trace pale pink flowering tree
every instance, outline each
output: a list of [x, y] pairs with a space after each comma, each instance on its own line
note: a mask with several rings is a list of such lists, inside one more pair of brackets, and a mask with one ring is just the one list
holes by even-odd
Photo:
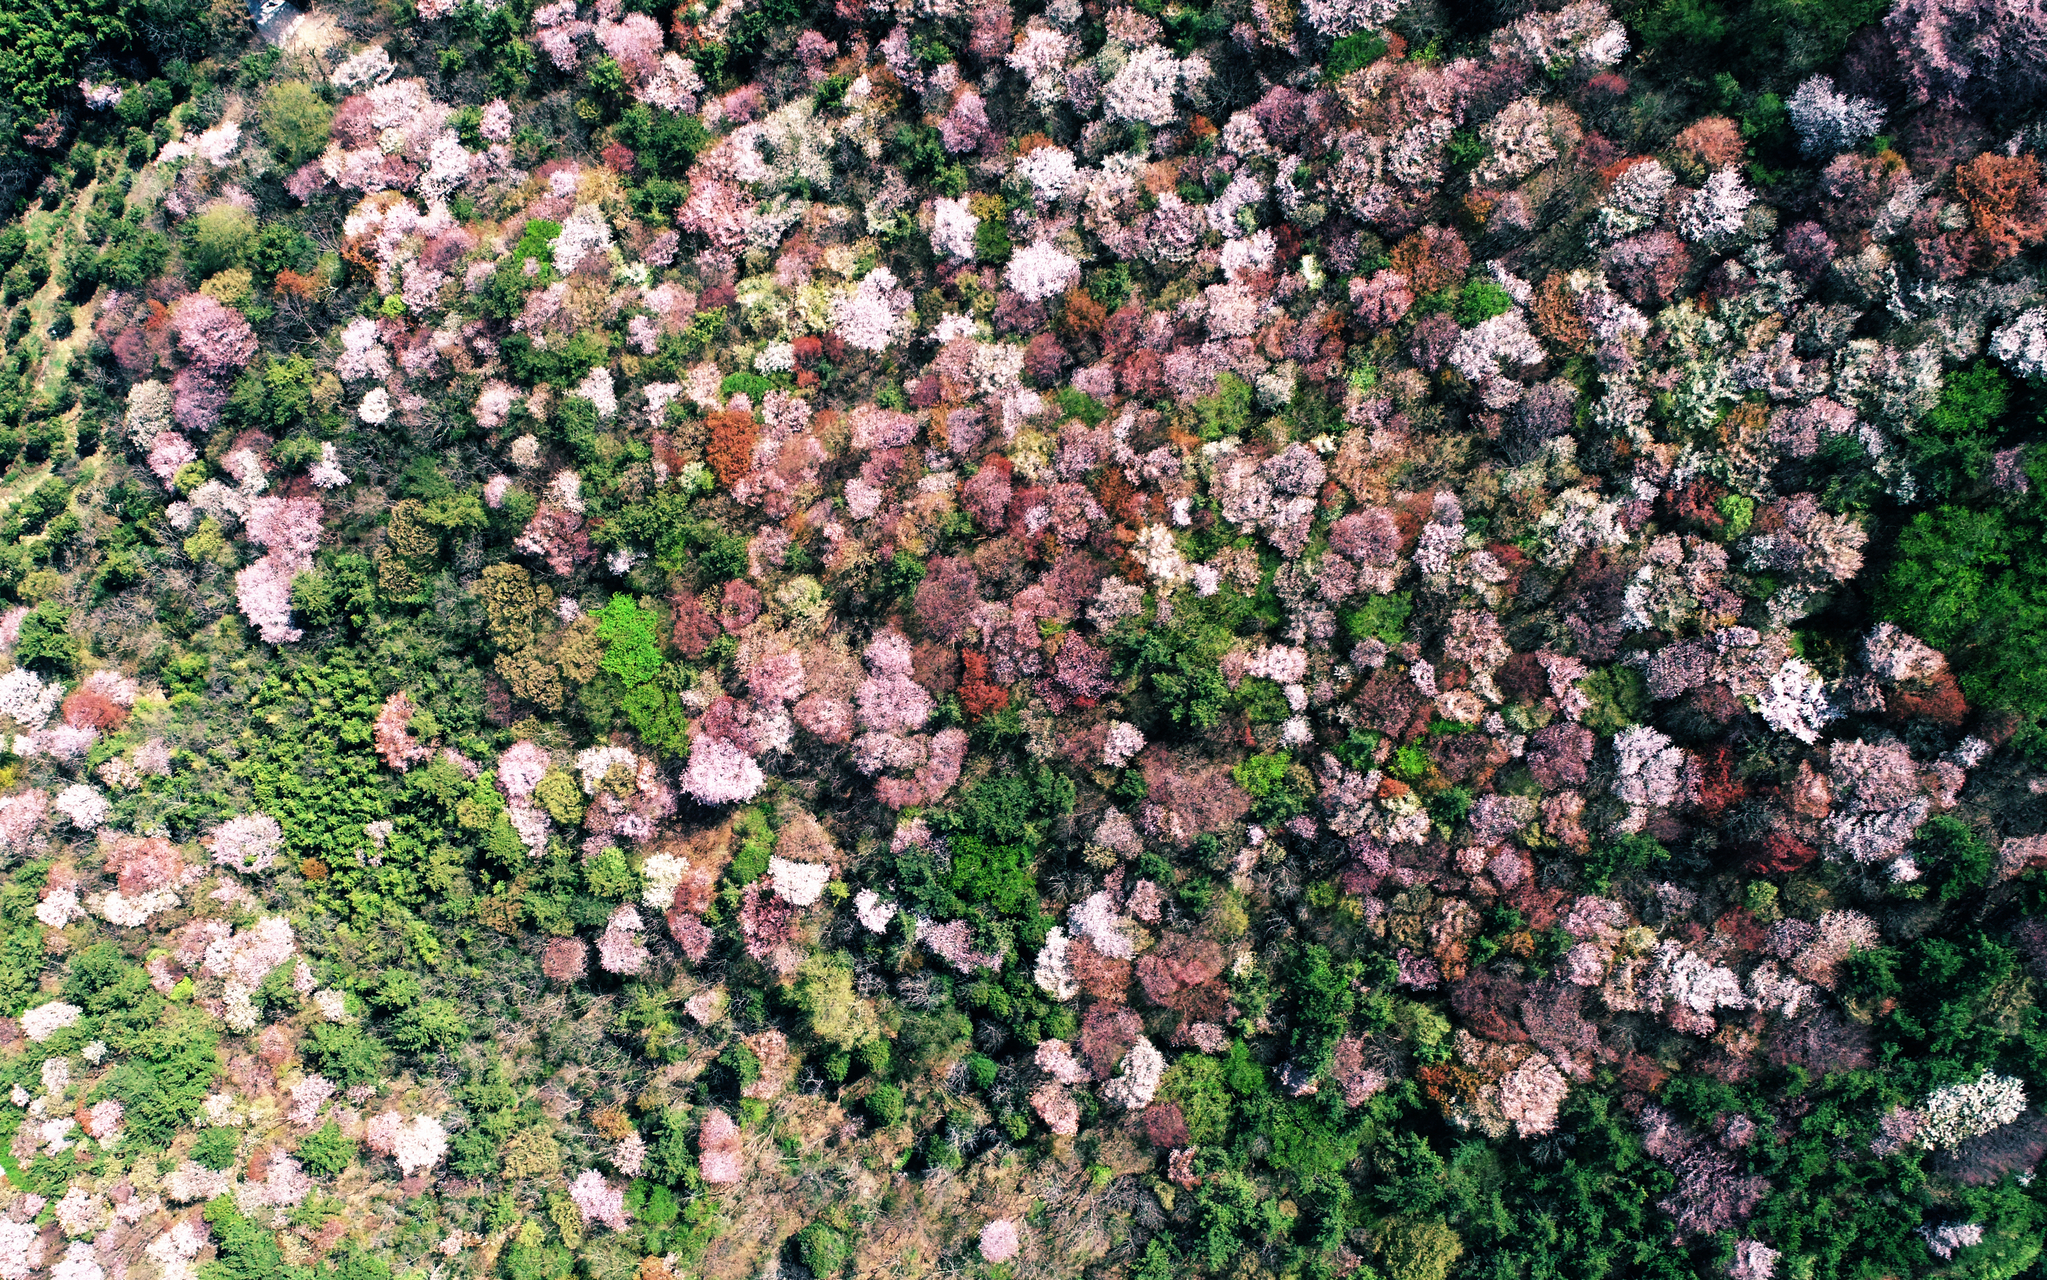
[[1078, 1133], [1080, 1116], [1078, 1104], [1069, 1090], [1055, 1082], [1047, 1082], [1032, 1093], [1030, 1100], [1033, 1109], [1047, 1125], [1054, 1135], [1071, 1137]]
[[980, 147], [988, 135], [989, 125], [984, 101], [978, 93], [968, 90], [960, 95], [940, 124], [941, 141], [946, 151], [953, 154], [971, 151]]
[[307, 475], [310, 482], [316, 487], [324, 491], [347, 486], [352, 479], [340, 468], [337, 447], [331, 442], [322, 442], [320, 457], [308, 470]]
[[550, 753], [530, 741], [521, 740], [506, 750], [499, 758], [497, 776], [501, 787], [507, 796], [515, 800], [531, 796], [552, 762]]
[[594, 29], [596, 41], [619, 65], [631, 85], [657, 74], [663, 46], [663, 36], [660, 25], [644, 13], [629, 13], [616, 23], [600, 18]]
[[1526, 1138], [1552, 1132], [1558, 1123], [1558, 1110], [1568, 1093], [1568, 1084], [1553, 1062], [1546, 1055], [1534, 1054], [1499, 1082], [1501, 1110], [1506, 1119], [1514, 1124], [1520, 1137]]
[[589, 533], [581, 513], [551, 501], [543, 502], [514, 545], [518, 550], [542, 558], [554, 573], [566, 575], [592, 556]]
[[49, 793], [37, 788], [31, 788], [20, 793], [0, 799], [0, 848], [12, 852], [23, 852], [38, 844], [38, 832], [50, 806]]
[[971, 927], [964, 921], [952, 921], [941, 924], [920, 920], [916, 922], [916, 939], [962, 974], [969, 974], [979, 967], [999, 972], [1005, 959], [1002, 954], [978, 952], [974, 947]]
[[448, 1146], [446, 1131], [439, 1120], [432, 1116], [418, 1115], [408, 1124], [400, 1126], [394, 1136], [390, 1153], [399, 1165], [402, 1173], [409, 1178], [425, 1172], [437, 1166], [445, 1156]]
[[910, 643], [902, 633], [892, 629], [876, 633], [864, 654], [870, 675], [856, 694], [862, 726], [871, 731], [885, 733], [921, 727], [933, 709], [929, 694], [911, 678], [912, 656]]
[[2037, 6], [2008, 0], [1907, 0], [1895, 6], [1884, 20], [1885, 30], [1896, 50], [1909, 96], [1918, 103], [1987, 104], [2013, 109], [2028, 105], [2047, 89], [2047, 21]]
[[43, 1246], [39, 1237], [39, 1227], [32, 1221], [18, 1223], [0, 1219], [0, 1278], [7, 1280], [26, 1280], [42, 1263], [44, 1256]]
[[491, 101], [483, 107], [478, 127], [479, 135], [487, 142], [504, 143], [509, 141], [513, 132], [513, 117], [508, 105], [502, 98]]
[[104, 1139], [116, 1132], [124, 1115], [124, 1105], [115, 1099], [107, 1099], [93, 1105], [88, 1111], [84, 1127], [87, 1133], [96, 1139]]
[[258, 988], [271, 971], [294, 958], [297, 952], [291, 923], [284, 916], [266, 916], [253, 925], [207, 943], [202, 959], [204, 971], [216, 976], [231, 979], [250, 990]]
[[151, 738], [136, 749], [133, 764], [137, 773], [144, 776], [169, 776], [172, 770], [172, 755], [167, 743], [162, 738]]
[[83, 784], [75, 784], [60, 792], [53, 804], [53, 808], [65, 817], [75, 826], [88, 831], [96, 829], [111, 815], [111, 807], [105, 796], [96, 790]]
[[39, 1043], [46, 1041], [58, 1031], [76, 1025], [83, 1015], [83, 1009], [63, 1001], [50, 1001], [27, 1011], [20, 1016], [20, 1026], [24, 1034], [32, 1041]]
[[1158, 127], [1173, 123], [1177, 116], [1174, 94], [1181, 81], [1184, 66], [1169, 50], [1158, 44], [1149, 44], [1133, 53], [1104, 89], [1103, 99], [1105, 112], [1112, 119], [1136, 122]]
[[1729, 1263], [1727, 1273], [1732, 1280], [1773, 1280], [1780, 1253], [1759, 1241], [1753, 1240], [1738, 1240], [1735, 1245], [1733, 1257]]
[[408, 695], [402, 690], [391, 695], [384, 704], [373, 725], [374, 749], [389, 767], [403, 773], [432, 755], [432, 746], [413, 736], [409, 725], [417, 710]]
[[1006, 1218], [992, 1221], [985, 1225], [979, 1236], [979, 1250], [984, 1260], [991, 1264], [1001, 1264], [1013, 1259], [1019, 1251], [1020, 1245], [1016, 1223]]
[[643, 1170], [646, 1153], [646, 1144], [637, 1132], [630, 1132], [615, 1144], [611, 1160], [617, 1171], [628, 1177], [638, 1177]]
[[1554, 12], [1532, 12], [1492, 35], [1491, 55], [1498, 60], [1517, 59], [1534, 63], [1549, 71], [1575, 69], [1585, 74], [1617, 64], [1628, 52], [1629, 44], [1624, 26], [1613, 18], [1603, 0], [1576, 0]]
[[1759, 1176], [1742, 1176], [1737, 1166], [1727, 1155], [1685, 1127], [1661, 1107], [1652, 1104], [1644, 1108], [1639, 1118], [1648, 1153], [1678, 1176], [1678, 1187], [1659, 1206], [1676, 1217], [1680, 1236], [1709, 1236], [1744, 1223], [1770, 1188], [1768, 1180]]
[[227, 400], [227, 377], [216, 377], [200, 364], [189, 364], [177, 371], [172, 380], [174, 399], [173, 419], [181, 430], [197, 434], [207, 433], [217, 424], [221, 410]]
[[1727, 167], [1715, 171], [1700, 190], [1679, 208], [1675, 228], [1684, 239], [1695, 242], [1717, 242], [1742, 228], [1745, 213], [1756, 198], [1735, 168]]
[[1013, 254], [1006, 272], [1007, 284], [1021, 296], [1034, 301], [1041, 301], [1061, 294], [1079, 279], [1080, 267], [1079, 261], [1054, 246], [1048, 241], [1040, 239]]
[[147, 462], [151, 470], [167, 488], [172, 483], [180, 469], [198, 459], [197, 451], [184, 436], [172, 431], [163, 431], [156, 436], [149, 452]]
[[522, 399], [516, 388], [496, 379], [487, 382], [479, 393], [473, 412], [480, 427], [493, 432], [504, 424], [510, 412]]
[[977, 254], [975, 239], [980, 220], [969, 209], [966, 200], [940, 197], [934, 201], [931, 241], [934, 248], [960, 261], [971, 261]]
[[[654, 72], [632, 87], [634, 95], [640, 102], [674, 112], [691, 112], [695, 109], [704, 85], [695, 65], [672, 51], [663, 54]], [[653, 254], [647, 260], [653, 263], [658, 254]]]
[[356, 317], [341, 332], [342, 350], [335, 361], [335, 373], [345, 381], [379, 381], [390, 375], [391, 365], [388, 353], [380, 341], [376, 322], [366, 317]]
[[1307, 0], [1302, 12], [1317, 30], [1334, 40], [1369, 27], [1381, 26], [1397, 14], [1403, 6], [1396, 0]]
[[805, 691], [806, 677], [800, 653], [790, 650], [759, 657], [747, 671], [746, 676], [749, 691], [757, 704], [768, 706], [793, 702], [802, 697]]
[[727, 1185], [741, 1181], [744, 1175], [741, 1135], [738, 1127], [723, 1109], [714, 1109], [706, 1116], [699, 1133], [699, 1172], [704, 1181], [716, 1185]]
[[547, 54], [558, 70], [573, 71], [579, 66], [579, 55], [575, 42], [593, 31], [592, 23], [576, 18], [576, 0], [557, 0], [559, 2], [538, 7], [533, 14], [535, 40]]
[[292, 1124], [302, 1128], [312, 1128], [323, 1105], [335, 1094], [336, 1085], [319, 1075], [313, 1074], [305, 1077], [286, 1091], [291, 1101], [286, 1116]]
[[704, 235], [721, 249], [735, 249], [744, 243], [753, 217], [754, 201], [742, 187], [707, 176], [700, 181], [692, 181], [689, 197], [676, 212], [676, 223], [683, 230]]
[[293, 578], [313, 567], [313, 554], [319, 546], [321, 506], [316, 498], [259, 497], [251, 503], [246, 523], [247, 535], [252, 542], [267, 549], [267, 556], [239, 572], [236, 579], [238, 604], [267, 644], [299, 640], [304, 632], [290, 624], [290, 594]]
[[217, 864], [247, 873], [257, 873], [270, 869], [283, 842], [283, 833], [277, 819], [259, 811], [231, 819], [214, 828], [201, 842], [212, 851]]
[[624, 1189], [611, 1187], [599, 1172], [593, 1169], [586, 1169], [569, 1184], [568, 1195], [585, 1226], [600, 1221], [614, 1231], [625, 1231], [628, 1225], [628, 1216], [624, 1204]]
[[601, 966], [606, 972], [631, 975], [643, 972], [651, 957], [641, 938], [644, 925], [636, 909], [630, 903], [620, 905], [612, 914], [597, 942], [597, 949]]
[[853, 291], [842, 296], [834, 310], [834, 319], [839, 336], [849, 345], [861, 350], [878, 352], [907, 336], [913, 319], [913, 298], [887, 267], [877, 267], [867, 275]]
[[753, 798], [765, 784], [765, 777], [754, 758], [726, 739], [700, 733], [692, 745], [689, 762], [681, 778], [682, 789], [701, 803], [711, 805], [742, 803]]

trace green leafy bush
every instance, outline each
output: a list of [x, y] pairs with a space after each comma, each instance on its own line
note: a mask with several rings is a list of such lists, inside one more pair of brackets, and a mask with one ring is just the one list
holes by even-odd
[[892, 1127], [902, 1122], [905, 1111], [904, 1097], [901, 1090], [893, 1084], [881, 1083], [874, 1086], [866, 1096], [863, 1105], [868, 1114], [876, 1123], [885, 1127]]
[[259, 113], [263, 136], [281, 162], [288, 167], [302, 165], [325, 149], [334, 112], [307, 84], [296, 80], [273, 84], [263, 98]]
[[308, 1172], [318, 1177], [336, 1177], [354, 1161], [356, 1145], [345, 1137], [334, 1120], [329, 1119], [325, 1124], [301, 1140], [294, 1153]]

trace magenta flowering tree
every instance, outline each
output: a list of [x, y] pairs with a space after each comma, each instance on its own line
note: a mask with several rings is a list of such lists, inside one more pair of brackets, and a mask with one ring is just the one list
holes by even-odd
[[941, 141], [947, 152], [957, 154], [978, 149], [989, 136], [989, 124], [984, 101], [978, 93], [969, 90], [960, 94], [940, 124]]
[[243, 317], [205, 294], [186, 294], [171, 307], [171, 322], [177, 333], [179, 350], [212, 377], [230, 376], [249, 363], [259, 349], [255, 334]]
[[927, 565], [926, 573], [915, 594], [914, 601], [919, 624], [925, 634], [945, 644], [960, 644], [971, 625], [974, 612], [980, 604], [978, 573], [964, 558], [936, 557]]
[[217, 423], [228, 396], [227, 386], [223, 375], [203, 364], [195, 363], [183, 367], [173, 376], [172, 387], [174, 395], [173, 419], [181, 430], [197, 435], [207, 434]]
[[1355, 276], [1350, 283], [1350, 293], [1355, 315], [1360, 323], [1372, 328], [1383, 329], [1389, 328], [1405, 316], [1416, 299], [1405, 276], [1391, 269], [1381, 269], [1368, 280]]
[[1906, 0], [1893, 8], [1882, 24], [1895, 50], [1907, 92], [1917, 101], [1976, 106], [1994, 103], [2003, 109], [2016, 110], [2037, 100], [2047, 89], [2047, 16], [2037, 6], [2012, 0]]

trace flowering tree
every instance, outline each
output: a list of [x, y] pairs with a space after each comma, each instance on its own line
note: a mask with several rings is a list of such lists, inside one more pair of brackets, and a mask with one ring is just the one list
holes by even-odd
[[1801, 149], [1807, 157], [1822, 158], [1839, 153], [1878, 131], [1884, 116], [1878, 105], [1868, 99], [1846, 96], [1835, 91], [1832, 79], [1826, 76], [1813, 76], [1804, 81], [1785, 104], [1794, 128], [1799, 134]]
[[1005, 276], [1009, 286], [1025, 299], [1042, 300], [1057, 296], [1078, 280], [1079, 262], [1047, 241], [1039, 240], [1012, 255]]
[[601, 1222], [614, 1231], [625, 1231], [628, 1226], [628, 1215], [624, 1205], [624, 1189], [610, 1187], [595, 1169], [586, 1169], [569, 1184], [568, 1195], [584, 1225]]
[[240, 871], [255, 873], [269, 870], [282, 846], [283, 832], [277, 820], [258, 811], [237, 817], [215, 827], [203, 841], [212, 852], [216, 863]]
[[727, 1113], [720, 1109], [714, 1109], [704, 1118], [699, 1135], [699, 1173], [705, 1182], [715, 1185], [731, 1184], [740, 1181], [744, 1174], [739, 1129]]
[[245, 319], [205, 294], [186, 294], [171, 308], [170, 319], [178, 337], [179, 349], [199, 368], [212, 377], [230, 376], [250, 362], [258, 348], [256, 337]]

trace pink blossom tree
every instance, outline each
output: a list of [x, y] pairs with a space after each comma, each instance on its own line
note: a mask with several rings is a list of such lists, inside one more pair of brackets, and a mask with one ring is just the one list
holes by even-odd
[[568, 1195], [585, 1226], [600, 1221], [614, 1231], [625, 1231], [628, 1226], [628, 1215], [624, 1205], [624, 1189], [611, 1187], [599, 1172], [593, 1169], [586, 1169], [569, 1184]]
[[765, 784], [765, 777], [754, 758], [726, 739], [700, 733], [692, 745], [688, 764], [681, 778], [682, 789], [701, 803], [711, 805], [742, 803], [752, 799]]
[[432, 755], [432, 746], [413, 736], [409, 725], [417, 711], [405, 691], [398, 691], [387, 699], [373, 725], [374, 749], [388, 767], [403, 773]]
[[304, 632], [291, 625], [291, 585], [297, 575], [313, 568], [313, 554], [319, 545], [321, 508], [317, 498], [258, 497], [251, 504], [246, 524], [249, 540], [267, 549], [268, 555], [236, 574], [237, 601], [245, 616], [257, 626], [264, 642], [273, 644], [299, 640]]
[[258, 342], [246, 319], [206, 294], [194, 293], [180, 298], [171, 309], [171, 322], [177, 333], [180, 348], [190, 360], [214, 377], [230, 376], [246, 365], [256, 354]]
[[741, 1135], [738, 1127], [723, 1109], [713, 1109], [705, 1118], [699, 1132], [699, 1173], [705, 1182], [715, 1185], [727, 1185], [739, 1182], [744, 1176]]

